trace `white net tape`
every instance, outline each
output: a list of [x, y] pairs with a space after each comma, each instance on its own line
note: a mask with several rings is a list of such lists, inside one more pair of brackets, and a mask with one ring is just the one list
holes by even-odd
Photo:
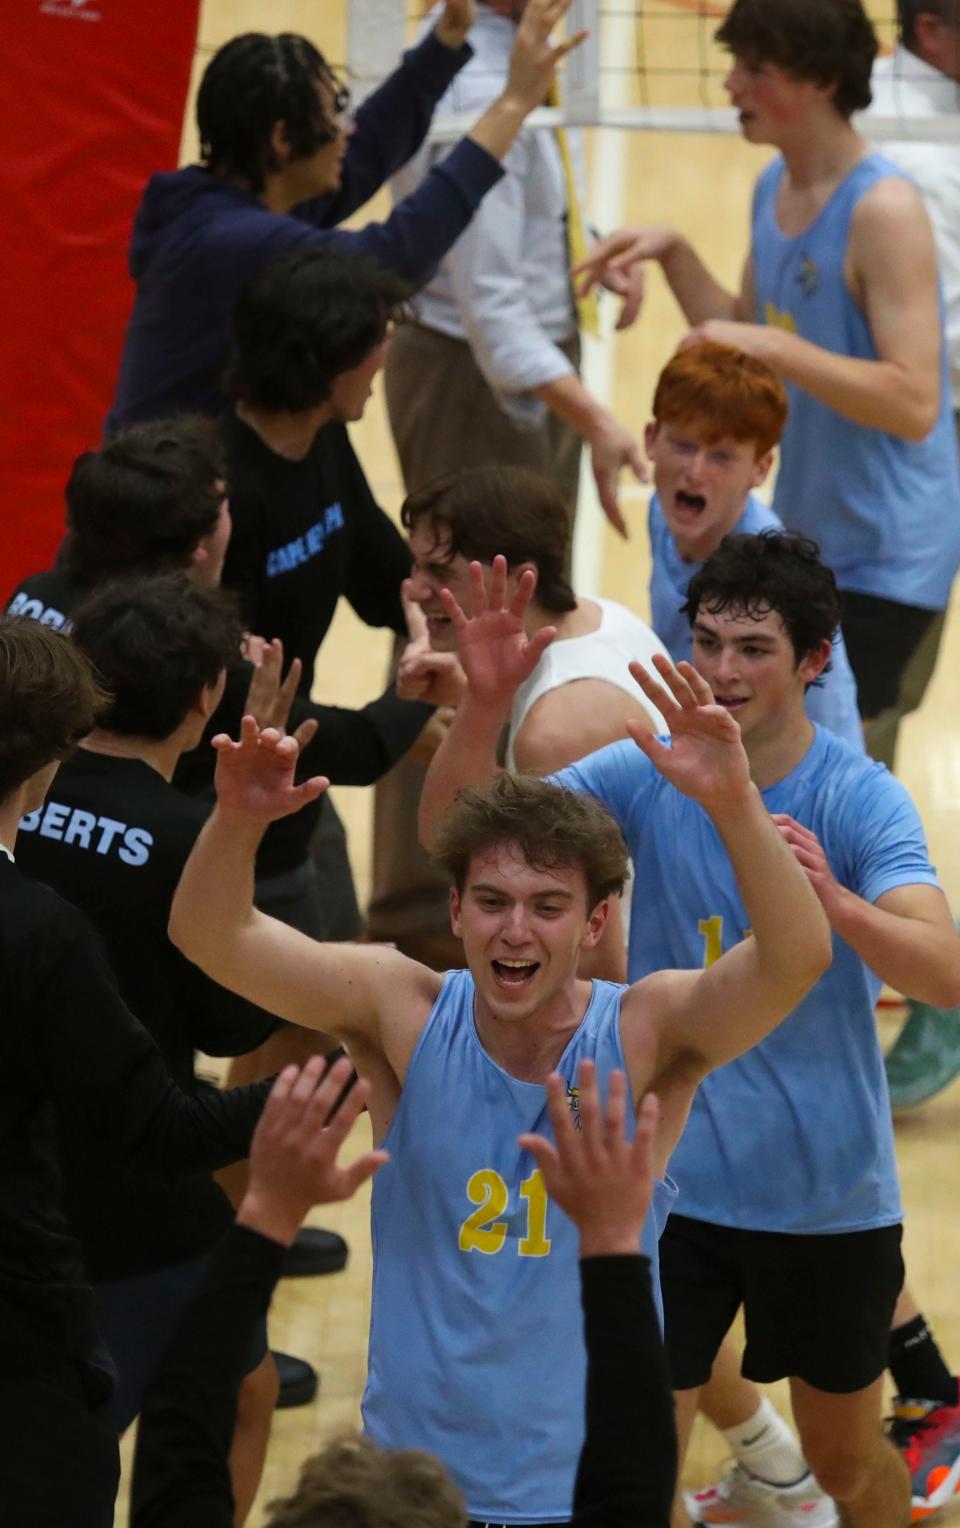
[[[589, 28], [590, 38], [568, 61], [563, 82], [563, 112], [544, 110], [531, 116], [528, 126], [554, 125], [561, 121], [634, 130], [686, 133], [739, 133], [737, 115], [728, 108], [723, 82], [730, 61], [713, 39], [725, 9], [711, 0], [574, 0], [568, 23], [571, 29]], [[349, 0], [348, 72], [355, 92], [360, 99], [393, 68], [400, 51], [428, 7], [416, 0]], [[906, 140], [960, 144], [960, 84], [956, 85], [956, 110], [938, 115], [918, 115], [907, 110], [881, 114], [873, 112], [859, 123], [873, 141]], [[890, 52], [896, 43], [895, 0], [867, 0], [883, 51]], [[435, 119], [431, 136], [451, 141], [472, 123], [470, 118]], [[909, 54], [902, 79], [905, 94], [910, 91]]]

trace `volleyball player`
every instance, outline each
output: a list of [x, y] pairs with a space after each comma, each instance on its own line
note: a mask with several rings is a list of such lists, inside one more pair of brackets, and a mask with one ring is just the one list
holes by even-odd
[[[322, 779], [295, 786], [296, 744], [245, 720], [240, 742], [218, 739], [218, 807], [190, 856], [174, 902], [170, 935], [206, 972], [254, 1001], [269, 988], [271, 1005], [296, 1022], [330, 1027], [348, 1043], [357, 1070], [369, 1080], [373, 1139], [392, 1154], [375, 1183], [373, 1217], [376, 1258], [365, 1424], [372, 1439], [390, 1447], [428, 1447], [450, 1467], [477, 1522], [545, 1523], [568, 1520], [582, 1428], [569, 1397], [581, 1394], [584, 1368], [576, 1308], [575, 1235], [551, 1209], [537, 1165], [516, 1137], [544, 1122], [546, 1077], [557, 1068], [575, 1110], [578, 1062], [592, 1057], [605, 1089], [611, 1069], [626, 1068], [634, 1101], [652, 1086], [661, 1098], [656, 1167], [661, 1172], [703, 1073], [752, 1045], [808, 990], [829, 960], [829, 940], [814, 894], [752, 789], [736, 726], [690, 669], [679, 675], [664, 662], [660, 672], [676, 700], [648, 677], [647, 696], [673, 716], [673, 750], [664, 750], [638, 728], [637, 741], [668, 776], [702, 803], [725, 844], [750, 913], [754, 937], [705, 972], [659, 972], [632, 989], [578, 980], [577, 961], [601, 936], [610, 894], [621, 886], [627, 857], [620, 833], [602, 808], [536, 780], [506, 776], [491, 789], [464, 795], [445, 826], [438, 856], [454, 876], [451, 912], [471, 969], [441, 976], [391, 950], [317, 944], [255, 911], [251, 899], [253, 858], [264, 826], [324, 788]], [[643, 1236], [651, 1257], [671, 1189], [661, 1183]], [[542, 632], [528, 646], [532, 658], [546, 645]]]

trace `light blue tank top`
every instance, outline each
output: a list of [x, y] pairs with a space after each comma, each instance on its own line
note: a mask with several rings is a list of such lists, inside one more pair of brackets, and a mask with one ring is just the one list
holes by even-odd
[[[681, 614], [689, 581], [702, 564], [684, 562], [662, 512], [658, 496], [654, 493], [649, 507], [649, 530], [652, 564], [649, 592], [653, 627], [675, 662], [692, 659], [692, 631], [686, 615]], [[838, 631], [833, 644], [830, 670], [821, 686], [813, 686], [806, 691], [805, 704], [808, 717], [846, 741], [861, 753], [865, 751], [858, 707], [856, 683], [843, 642], [842, 632]], [[751, 494], [733, 534], [758, 534], [766, 530], [783, 531], [783, 524], [775, 512]]]
[[[960, 558], [960, 470], [950, 396], [947, 346], [941, 349], [941, 402], [938, 422], [926, 440], [914, 442], [851, 422], [796, 386], [788, 385], [790, 412], [783, 438], [774, 505], [784, 524], [815, 539], [842, 588], [929, 609], [944, 609]], [[850, 295], [843, 275], [851, 218], [858, 202], [879, 181], [903, 173], [884, 157], [872, 153], [851, 171], [805, 234], [788, 239], [776, 221], [776, 200], [785, 171], [783, 159], [777, 159], [758, 177], [753, 206], [753, 247], [758, 322], [778, 323], [826, 350], [871, 361], [879, 358], [866, 316]]]
[[[520, 1131], [550, 1134], [545, 1087], [518, 1080], [496, 1065], [479, 1041], [473, 1018], [475, 987], [468, 971], [449, 972], [410, 1062], [399, 1104], [384, 1143], [391, 1158], [374, 1179], [372, 1206], [374, 1264], [368, 1378], [362, 1409], [366, 1431], [377, 1443], [390, 1448], [426, 1448], [440, 1457], [465, 1495], [469, 1518], [498, 1523], [537, 1523], [569, 1520], [576, 1466], [584, 1434], [585, 1359], [578, 1275], [578, 1231], [564, 1213], [546, 1199], [533, 1159], [516, 1142]], [[597, 981], [581, 1024], [556, 1067], [572, 1089], [581, 1058], [595, 1059], [602, 1088], [612, 1068], [625, 1069], [620, 1033], [621, 986]], [[657, 1271], [657, 1242], [677, 1191], [672, 1182], [659, 1182], [641, 1245]]]

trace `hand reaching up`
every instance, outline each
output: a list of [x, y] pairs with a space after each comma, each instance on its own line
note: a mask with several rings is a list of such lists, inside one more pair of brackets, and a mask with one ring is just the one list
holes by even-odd
[[536, 585], [536, 574], [530, 569], [523, 573], [512, 601], [507, 603], [507, 565], [505, 557], [497, 555], [494, 559], [487, 584], [482, 563], [472, 562], [470, 568], [472, 604], [472, 615], [466, 615], [449, 589], [441, 590], [441, 600], [456, 632], [459, 657], [472, 698], [508, 712], [516, 689], [529, 676], [556, 635], [554, 626], [543, 627], [528, 639], [524, 619]]
[[[245, 713], [254, 717], [261, 728], [273, 728], [284, 736], [302, 672], [301, 659], [294, 657], [286, 677], [281, 683], [283, 660], [283, 644], [279, 638], [268, 641], [258, 637], [247, 637], [245, 654], [254, 667], [245, 701]], [[293, 734], [302, 749], [316, 734], [317, 722], [313, 719], [306, 719]]]
[[466, 688], [466, 678], [455, 653], [437, 651], [432, 648], [426, 618], [420, 605], [411, 598], [411, 581], [405, 579], [400, 590], [408, 632], [410, 639], [401, 656], [396, 679], [396, 692], [401, 699], [418, 700], [441, 707], [456, 707]]
[[555, 1142], [535, 1134], [520, 1135], [518, 1143], [535, 1157], [549, 1197], [574, 1221], [580, 1232], [580, 1256], [639, 1252], [642, 1231], [652, 1200], [654, 1177], [654, 1145], [659, 1116], [659, 1104], [654, 1094], [644, 1097], [637, 1117], [635, 1138], [631, 1144], [625, 1136], [627, 1081], [623, 1071], [612, 1071], [605, 1108], [601, 1103], [593, 1061], [582, 1061], [578, 1073], [580, 1130], [576, 1130], [564, 1082], [556, 1072], [547, 1080], [548, 1109]]
[[708, 810], [746, 799], [752, 788], [748, 761], [737, 722], [724, 707], [716, 703], [709, 685], [688, 662], [681, 662], [677, 668], [659, 653], [652, 661], [663, 683], [658, 683], [639, 662], [630, 663], [630, 671], [648, 699], [658, 708], [670, 728], [671, 746], [664, 745], [636, 722], [627, 721], [627, 732], [663, 776], [674, 786]]
[[299, 785], [295, 784], [295, 773], [300, 747], [296, 737], [282, 735], [276, 728], [260, 729], [254, 716], [246, 716], [242, 719], [240, 740], [235, 742], [225, 734], [220, 734], [212, 740], [218, 755], [215, 776], [218, 806], [221, 812], [238, 814], [262, 822], [270, 822], [292, 814], [328, 788], [329, 780], [321, 776], [314, 777]]
[[347, 1167], [338, 1162], [340, 1150], [367, 1099], [370, 1086], [359, 1079], [336, 1106], [353, 1072], [350, 1061], [342, 1057], [328, 1069], [323, 1057], [313, 1056], [302, 1069], [291, 1064], [278, 1075], [250, 1145], [250, 1182], [237, 1216], [237, 1221], [289, 1247], [310, 1208], [348, 1199], [390, 1158], [384, 1150], [369, 1151]]

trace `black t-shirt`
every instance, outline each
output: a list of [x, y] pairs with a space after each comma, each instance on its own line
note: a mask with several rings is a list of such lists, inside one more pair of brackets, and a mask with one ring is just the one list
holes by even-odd
[[[392, 685], [383, 695], [358, 710], [317, 704], [302, 696], [295, 699], [288, 725], [292, 732], [303, 720], [312, 719], [318, 723], [316, 735], [300, 759], [298, 780], [324, 773], [334, 785], [365, 785], [374, 783], [409, 750], [435, 709], [418, 701], [399, 700]], [[173, 783], [186, 794], [203, 798], [209, 811], [213, 801], [213, 780], [216, 758], [211, 739], [222, 731], [237, 738], [253, 667], [240, 658], [228, 671], [224, 694], [197, 747], [181, 756]], [[31, 575], [20, 582], [8, 605], [9, 614], [20, 614], [69, 632], [72, 616], [91, 590], [66, 568]], [[275, 877], [301, 866], [307, 858], [308, 846], [324, 802], [324, 797], [269, 827], [257, 854], [257, 877]], [[271, 635], [254, 626], [259, 635]]]
[[0, 1143], [0, 1347], [7, 1376], [80, 1361], [94, 1371], [109, 1372], [97, 1353], [97, 1339], [77, 1243], [70, 1233], [61, 1205], [54, 1109], [108, 1144], [116, 1156], [165, 1180], [211, 1170], [247, 1155], [251, 1136], [269, 1090], [268, 1082], [224, 1093], [210, 1089], [195, 1097], [186, 1097], [169, 1077], [155, 1042], [123, 1003], [99, 936], [82, 913], [0, 854]]
[[286, 661], [298, 655], [303, 663], [302, 691], [309, 694], [317, 652], [328, 630], [341, 594], [345, 597], [365, 624], [406, 634], [400, 588], [411, 567], [409, 548], [398, 529], [374, 500], [343, 424], [333, 422], [320, 429], [306, 458], [294, 463], [271, 450], [250, 427], [231, 414], [222, 420], [221, 431], [226, 453], [233, 528], [224, 569], [224, 585], [238, 591], [244, 622], [267, 639], [282, 638]]
[[[61, 768], [44, 805], [21, 822], [17, 859], [23, 871], [53, 888], [91, 918], [104, 941], [123, 999], [156, 1040], [172, 1078], [185, 1093], [197, 1093], [193, 1055], [197, 1048], [214, 1055], [238, 1055], [263, 1043], [275, 1025], [271, 1015], [212, 981], [176, 949], [166, 933], [170, 907], [184, 864], [207, 816], [207, 806], [182, 794], [145, 762], [79, 750]], [[106, 1144], [66, 1114], [58, 1117], [64, 1206], [73, 1231], [80, 1237], [87, 1272], [94, 1280], [129, 1277], [201, 1255], [210, 1249], [233, 1217], [228, 1200], [208, 1175], [197, 1175], [173, 1185], [152, 1180], [117, 1159]]]

